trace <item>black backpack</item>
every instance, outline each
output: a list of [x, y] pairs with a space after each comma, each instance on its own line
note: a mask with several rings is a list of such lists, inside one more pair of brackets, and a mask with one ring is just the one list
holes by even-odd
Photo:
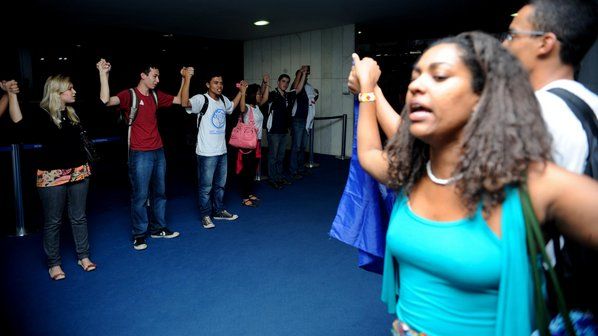
[[[585, 310], [591, 310], [595, 316], [598, 316], [598, 252], [581, 245], [570, 239], [563, 237], [565, 243], [561, 249], [558, 242], [561, 238], [560, 234], [552, 224], [547, 226], [549, 236], [553, 241], [554, 251], [556, 259], [555, 267], [563, 290], [565, 294], [567, 303], [569, 307]], [[562, 88], [554, 88], [547, 91], [562, 99], [580, 121], [587, 137], [589, 153], [584, 173], [598, 181], [598, 122], [596, 116], [588, 104], [574, 94]], [[551, 302], [556, 303], [556, 298], [549, 298]]]

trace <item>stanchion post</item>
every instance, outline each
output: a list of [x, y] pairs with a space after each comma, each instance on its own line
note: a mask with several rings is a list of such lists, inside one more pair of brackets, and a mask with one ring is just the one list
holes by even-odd
[[346, 141], [347, 123], [347, 114], [343, 114], [342, 123], [342, 135], [341, 154], [339, 158], [339, 159], [344, 160], [345, 160]]
[[27, 234], [25, 227], [24, 216], [23, 201], [21, 180], [20, 159], [20, 144], [12, 144], [12, 162], [13, 178], [14, 196], [15, 208], [16, 230], [16, 236], [23, 236]]

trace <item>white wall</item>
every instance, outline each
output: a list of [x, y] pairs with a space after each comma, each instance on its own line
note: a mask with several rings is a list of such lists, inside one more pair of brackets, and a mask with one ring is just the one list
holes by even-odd
[[[354, 24], [334, 28], [248, 41], [244, 42], [244, 77], [250, 83], [261, 83], [263, 73], [269, 73], [271, 78], [270, 85], [275, 89], [278, 76], [283, 73], [288, 73], [293, 81], [297, 69], [302, 65], [311, 65], [311, 73], [308, 80], [314, 88], [318, 89], [320, 93], [319, 99], [316, 105], [316, 117], [336, 116], [346, 114], [348, 118], [345, 156], [350, 156], [353, 133], [353, 95], [348, 94], [346, 83], [347, 76], [351, 66], [351, 55], [354, 51]], [[341, 151], [342, 135], [342, 120], [324, 120], [314, 122], [315, 133], [314, 146], [314, 152], [324, 154], [339, 155]]]

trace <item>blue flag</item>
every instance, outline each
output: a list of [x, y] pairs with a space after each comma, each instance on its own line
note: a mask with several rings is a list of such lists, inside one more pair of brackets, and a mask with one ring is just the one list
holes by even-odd
[[369, 271], [381, 274], [383, 270], [383, 263], [385, 248], [385, 238], [391, 210], [394, 203], [395, 193], [372, 178], [368, 173], [364, 171], [359, 163], [357, 155], [357, 125], [359, 109], [359, 103], [355, 99], [352, 154], [348, 179], [335, 216], [330, 233], [330, 236], [359, 249], [358, 266]]

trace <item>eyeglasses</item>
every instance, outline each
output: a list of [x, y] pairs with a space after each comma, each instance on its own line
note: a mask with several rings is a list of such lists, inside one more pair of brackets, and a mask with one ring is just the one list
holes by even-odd
[[545, 35], [548, 32], [540, 31], [528, 31], [512, 30], [508, 30], [510, 31], [501, 34], [499, 39], [501, 40], [499, 41], [511, 41], [517, 36], [522, 35], [526, 36], [537, 37]]

